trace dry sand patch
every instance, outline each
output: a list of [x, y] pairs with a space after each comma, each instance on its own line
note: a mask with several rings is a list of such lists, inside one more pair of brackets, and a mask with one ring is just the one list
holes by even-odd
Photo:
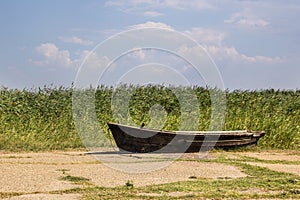
[[[0, 154], [0, 172], [1, 176], [0, 183], [0, 192], [24, 192], [28, 193], [53, 191], [70, 189], [78, 186], [60, 179], [67, 174], [73, 176], [82, 177], [86, 178], [96, 185], [101, 186], [111, 187], [123, 185], [128, 181], [132, 181], [135, 186], [139, 186], [166, 183], [179, 181], [190, 180], [189, 177], [206, 178], [237, 178], [247, 176], [236, 167], [223, 164], [209, 162], [185, 161], [177, 161], [165, 168], [147, 173], [131, 174], [115, 170], [100, 163], [91, 155], [80, 152], [44, 152], [40, 153], [16, 153]], [[141, 162], [139, 167], [148, 166], [147, 162]], [[66, 174], [62, 174], [64, 170]]]
[[300, 161], [300, 156], [299, 154], [295, 154], [287, 152], [252, 152], [245, 152], [243, 153], [238, 153], [238, 155], [246, 156], [251, 157], [252, 157], [263, 160], [268, 160], [289, 161]]
[[74, 185], [69, 182], [63, 181], [59, 179], [62, 177], [62, 173], [58, 170], [62, 167], [58, 166], [39, 164], [26, 164], [11, 163], [7, 164], [0, 164], [0, 172], [1, 176], [0, 183], [0, 192], [46, 192], [58, 190], [64, 190], [73, 188], [78, 186]]
[[91, 156], [86, 156], [86, 152], [33, 152], [29, 153], [9, 153], [1, 154], [0, 152], [0, 163], [28, 163], [32, 164], [36, 163], [47, 164], [52, 164], [56, 165], [61, 164], [84, 163], [88, 163], [97, 161]]
[[[62, 177], [67, 175], [88, 178], [92, 184], [99, 186], [110, 187], [121, 186], [130, 181], [136, 186], [141, 186], [166, 183], [189, 180], [194, 180], [189, 177], [218, 179], [219, 178], [236, 178], [248, 176], [237, 167], [226, 164], [216, 163], [212, 161], [221, 155], [229, 158], [243, 156], [243, 155], [258, 158], [264, 160], [277, 160], [298, 161], [299, 154], [281, 153], [275, 152], [247, 152], [243, 153], [229, 152], [222, 152], [210, 153], [207, 158], [211, 162], [198, 162], [199, 154], [186, 154], [182, 157], [192, 161], [175, 161], [170, 165], [159, 170], [153, 171], [146, 173], [127, 173], [115, 170], [101, 163], [93, 156], [84, 152], [42, 152], [40, 153], [4, 153], [0, 154], [0, 192], [20, 192], [25, 194], [23, 195], [14, 197], [10, 199], [75, 199], [81, 197], [77, 195], [67, 195], [47, 194], [52, 191], [60, 191], [83, 186], [73, 184], [70, 182], [61, 180]], [[250, 164], [265, 167], [278, 171], [286, 172], [300, 175], [300, 166], [293, 163], [289, 164], [272, 164], [261, 162], [246, 162]], [[138, 167], [145, 167], [149, 165], [149, 162], [140, 162]], [[132, 167], [127, 163], [122, 163], [128, 167]]]
[[275, 171], [290, 173], [300, 176], [300, 165], [281, 164], [274, 164], [264, 163], [252, 162], [248, 162], [246, 163], [252, 165], [256, 166], [265, 167]]
[[146, 173], [126, 173], [112, 169], [101, 164], [77, 165], [73, 165], [65, 166], [66, 169], [71, 170], [67, 172], [73, 176], [79, 176], [87, 178], [91, 180], [95, 184], [99, 186], [112, 187], [125, 185], [126, 182], [130, 181], [136, 186], [143, 186], [147, 185], [167, 183], [180, 181], [191, 180], [190, 177], [205, 178], [238, 178], [248, 176], [244, 173], [243, 173], [236, 167], [228, 165], [209, 162], [211, 163], [188, 161], [179, 161], [173, 163], [169, 166], [165, 168], [158, 170]]
[[10, 198], [6, 198], [5, 200], [75, 200], [80, 199], [80, 195], [78, 194], [24, 194], [26, 195], [15, 196]]

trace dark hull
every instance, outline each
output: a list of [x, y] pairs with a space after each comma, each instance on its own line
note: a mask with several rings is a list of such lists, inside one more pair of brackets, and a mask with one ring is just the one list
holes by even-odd
[[198, 152], [204, 150], [208, 150], [214, 147], [221, 148], [229, 148], [241, 146], [252, 145], [256, 145], [258, 140], [266, 133], [262, 132], [240, 131], [219, 131], [213, 132], [209, 131], [205, 132], [197, 132], [193, 131], [187, 132], [184, 131], [180, 132], [172, 132], [166, 131], [154, 130], [143, 128], [139, 128], [112, 123], [108, 123], [109, 128], [111, 131], [118, 147], [122, 151], [138, 153], [146, 153], [155, 152], [159, 153], [168, 152], [180, 153], [185, 152]]

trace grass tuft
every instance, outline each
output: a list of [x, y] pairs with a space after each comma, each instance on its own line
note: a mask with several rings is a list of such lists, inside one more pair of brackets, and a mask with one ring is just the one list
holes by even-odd
[[84, 177], [81, 177], [68, 175], [66, 176], [61, 178], [61, 180], [68, 181], [76, 183], [81, 182], [85, 182], [90, 180]]

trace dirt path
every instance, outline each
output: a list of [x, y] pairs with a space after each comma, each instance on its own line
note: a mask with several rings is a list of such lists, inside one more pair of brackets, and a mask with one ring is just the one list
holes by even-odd
[[[189, 180], [194, 177], [201, 178], [210, 178], [214, 179], [221, 178], [229, 179], [248, 176], [240, 171], [237, 167], [213, 162], [213, 159], [217, 158], [220, 153], [211, 153], [208, 157], [212, 162], [182, 161], [177, 161], [168, 166], [161, 169], [145, 173], [128, 173], [116, 170], [101, 163], [92, 155], [87, 154], [83, 152], [48, 152], [46, 153], [0, 153], [0, 193], [19, 193], [24, 195], [14, 197], [10, 199], [77, 199], [81, 197], [76, 194], [59, 194], [63, 191], [76, 188], [84, 187], [66, 179], [66, 177], [73, 178], [84, 178], [94, 185], [108, 187], [122, 186], [129, 182], [133, 183], [136, 186], [141, 186]], [[225, 156], [239, 158], [247, 157], [256, 159], [256, 160], [246, 163], [267, 167], [273, 170], [281, 171], [300, 175], [300, 154], [291, 153], [278, 152], [242, 153], [234, 153], [224, 152]], [[149, 161], [144, 162], [142, 158], [138, 166], [142, 168], [151, 165], [163, 162], [161, 160], [157, 162]], [[265, 163], [261, 163], [257, 159], [278, 161], [288, 161], [292, 164]], [[184, 158], [197, 158], [198, 154], [187, 154]], [[123, 164], [132, 167], [125, 162]]]

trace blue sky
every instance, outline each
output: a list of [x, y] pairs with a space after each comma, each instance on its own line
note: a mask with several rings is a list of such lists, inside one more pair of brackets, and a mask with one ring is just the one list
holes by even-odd
[[181, 32], [193, 38], [204, 47], [217, 65], [226, 88], [233, 89], [264, 89], [268, 88], [293, 89], [300, 88], [300, 36], [300, 1], [296, 0], [234, 0], [192, 0], [188, 1], [168, 0], [131, 0], [125, 1], [117, 0], [103, 1], [87, 0], [83, 1], [75, 0], [47, 0], [33, 1], [1, 0], [0, 5], [0, 85], [12, 88], [28, 88], [52, 84], [70, 86], [74, 81], [79, 68], [85, 57], [100, 43], [109, 37], [122, 31], [138, 27], [156, 27], [167, 28]]

